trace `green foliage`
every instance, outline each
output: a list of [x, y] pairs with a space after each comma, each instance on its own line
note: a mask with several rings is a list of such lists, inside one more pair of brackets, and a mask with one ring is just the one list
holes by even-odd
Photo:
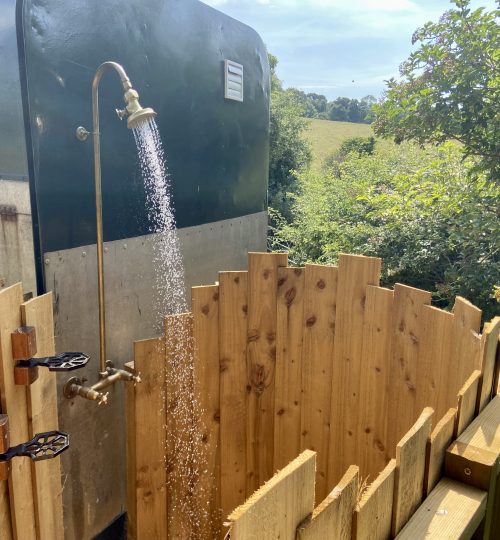
[[359, 156], [364, 155], [372, 155], [374, 151], [376, 142], [375, 137], [371, 136], [369, 137], [351, 137], [346, 139], [341, 143], [340, 147], [325, 160], [324, 166], [326, 170], [333, 169], [335, 170], [332, 172], [338, 172], [340, 164], [348, 158], [349, 154], [354, 153]]
[[369, 95], [360, 100], [347, 98], [348, 97], [340, 97], [329, 103], [328, 102], [327, 116], [330, 120], [337, 121], [343, 121], [357, 123], [371, 123], [373, 120], [373, 115], [372, 110], [373, 106], [376, 102], [376, 100], [373, 96]]
[[419, 143], [440, 143], [450, 139], [461, 142], [466, 156], [479, 156], [478, 164], [481, 169], [487, 171], [491, 178], [500, 178], [500, 30], [499, 24], [500, 10], [486, 11], [482, 8], [472, 11], [469, 7], [469, 0], [453, 0], [456, 9], [448, 10], [437, 23], [429, 22], [415, 32], [412, 42], [419, 46], [400, 67], [401, 80], [389, 80], [384, 103], [375, 106], [376, 121], [374, 127], [377, 134], [394, 137], [395, 141], [413, 140]]
[[275, 72], [277, 61], [276, 57], [269, 55], [271, 68], [271, 85], [270, 130], [270, 163], [268, 197], [269, 206], [277, 210], [285, 219], [291, 219], [290, 207], [291, 201], [290, 194], [297, 192], [297, 181], [294, 172], [304, 170], [310, 163], [311, 155], [308, 143], [302, 136], [307, 127], [307, 122], [303, 117], [304, 110], [295, 90], [284, 90]]
[[275, 248], [289, 249], [293, 263], [300, 264], [310, 261], [335, 263], [339, 252], [359, 253], [383, 257], [383, 284], [390, 285], [397, 281], [433, 291], [436, 304], [450, 308], [456, 295], [462, 295], [483, 309], [485, 318], [490, 318], [498, 307], [492, 296], [494, 286], [500, 284], [500, 226], [498, 202], [500, 195], [500, 187], [495, 183], [488, 182], [485, 175], [471, 175], [470, 170], [475, 166], [472, 158], [464, 161], [459, 146], [451, 143], [424, 149], [406, 143], [397, 147], [378, 149], [371, 155], [350, 153], [335, 173], [320, 174], [311, 171], [297, 175], [299, 192], [294, 198], [293, 210], [294, 218], [290, 224], [279, 223], [273, 239]]

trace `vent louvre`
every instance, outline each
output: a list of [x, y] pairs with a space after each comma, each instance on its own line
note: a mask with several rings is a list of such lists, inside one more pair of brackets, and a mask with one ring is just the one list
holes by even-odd
[[243, 100], [243, 66], [230, 60], [225, 60], [224, 63], [225, 89], [225, 98], [242, 102]]

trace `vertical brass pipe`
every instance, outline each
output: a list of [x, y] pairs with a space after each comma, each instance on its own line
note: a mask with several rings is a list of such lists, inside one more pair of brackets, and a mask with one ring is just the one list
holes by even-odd
[[99, 119], [98, 89], [100, 80], [104, 72], [110, 68], [114, 68], [118, 72], [125, 92], [131, 88], [131, 84], [122, 66], [114, 62], [105, 62], [99, 66], [94, 76], [92, 87], [93, 136], [94, 162], [96, 213], [97, 257], [98, 289], [99, 329], [99, 347], [100, 373], [103, 377], [106, 373], [106, 341], [105, 308], [104, 271], [103, 252], [102, 198], [101, 173], [100, 144]]

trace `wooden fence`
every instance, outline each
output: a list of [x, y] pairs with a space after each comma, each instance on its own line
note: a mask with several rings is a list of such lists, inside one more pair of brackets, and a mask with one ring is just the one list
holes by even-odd
[[[464, 299], [457, 298], [452, 314], [432, 307], [430, 293], [399, 284], [392, 291], [379, 286], [381, 259], [341, 254], [338, 267], [307, 264], [305, 268], [287, 268], [287, 255], [251, 253], [248, 272], [220, 272], [218, 285], [192, 288], [192, 313], [167, 318], [166, 336], [135, 343], [135, 366], [145, 382], [127, 390], [128, 498], [130, 538], [217, 538], [221, 533], [221, 520], [304, 450], [315, 451], [315, 500], [320, 503], [340, 481], [343, 491], [352, 493], [355, 473], [343, 474], [355, 462], [359, 467], [359, 476], [371, 483], [370, 490], [378, 492], [376, 502], [361, 503], [356, 530], [369, 530], [373, 525], [371, 518], [389, 499], [403, 467], [412, 475], [414, 435], [409, 435], [408, 456], [397, 444], [428, 406], [445, 425], [433, 434], [442, 444], [451, 430], [457, 433], [469, 424], [478, 403], [478, 412], [487, 403], [495, 377], [493, 344], [497, 346], [499, 323], [479, 335], [481, 312]], [[183, 435], [175, 432], [176, 407], [189, 394], [200, 404], [193, 409], [191, 445], [203, 454], [203, 470], [191, 475], [190, 486], [181, 488], [177, 476], [188, 469], [196, 451], [175, 456], [172, 450], [172, 438]], [[179, 351], [193, 350], [190, 388], [170, 375], [178, 370]], [[429, 410], [417, 426], [419, 468], [424, 467], [425, 446], [432, 425]], [[396, 528], [407, 519], [417, 500], [395, 507]], [[432, 466], [431, 483], [439, 478], [440, 458]], [[191, 512], [178, 512], [181, 498], [195, 509]], [[174, 344], [171, 328], [185, 328]], [[306, 454], [305, 465], [310, 474], [311, 455]], [[417, 494], [420, 484], [404, 487]], [[386, 509], [387, 519], [393, 519], [392, 505]], [[329, 503], [317, 513], [331, 512]], [[197, 524], [186, 516], [194, 516], [199, 508]], [[458, 415], [448, 409], [458, 407]]]
[[[9, 419], [11, 446], [26, 442], [37, 433], [58, 429], [57, 400], [55, 374], [40, 368], [38, 379], [29, 386], [16, 385], [14, 381], [14, 365], [10, 335], [21, 326], [32, 326], [36, 329], [37, 356], [44, 357], [54, 355], [54, 331], [51, 293], [23, 302], [22, 284], [18, 284], [0, 291], [0, 381], [1, 413], [8, 415]], [[62, 500], [61, 472], [59, 459], [33, 462], [27, 457], [12, 459], [8, 480], [0, 481], [0, 539], [5, 540], [60, 540], [64, 539]]]

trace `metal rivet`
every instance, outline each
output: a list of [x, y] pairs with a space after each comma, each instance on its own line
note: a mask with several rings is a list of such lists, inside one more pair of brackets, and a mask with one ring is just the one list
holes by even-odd
[[83, 251], [81, 255], [83, 256], [81, 257], [86, 257], [86, 255], [87, 255], [85, 251]]
[[50, 259], [46, 258], [48, 259], [45, 259], [45, 263], [47, 266], [50, 262]]
[[470, 476], [472, 473], [471, 469], [467, 467], [467, 468], [464, 469], [464, 473], [466, 476]]

